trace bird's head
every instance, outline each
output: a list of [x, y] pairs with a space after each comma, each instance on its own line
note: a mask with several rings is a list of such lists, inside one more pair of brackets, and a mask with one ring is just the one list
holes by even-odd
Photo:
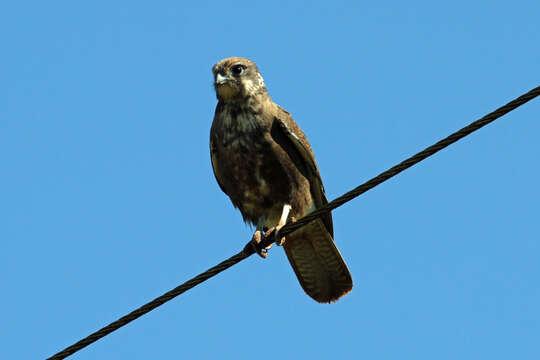
[[218, 100], [228, 102], [241, 101], [260, 94], [266, 94], [266, 87], [255, 63], [248, 59], [237, 57], [231, 57], [220, 61], [212, 68], [214, 79], [214, 85]]

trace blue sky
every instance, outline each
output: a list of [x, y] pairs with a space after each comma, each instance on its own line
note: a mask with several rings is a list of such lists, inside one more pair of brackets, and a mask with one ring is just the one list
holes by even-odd
[[[0, 154], [2, 166], [0, 202], [0, 272], [2, 280], [1, 358], [35, 359], [49, 356], [242, 249], [252, 234], [215, 182], [209, 159], [208, 136], [216, 101], [212, 86], [211, 66], [226, 56], [245, 56], [257, 62], [273, 99], [293, 114], [313, 146], [330, 200], [539, 84], [540, 40], [538, 1], [370, 2], [176, 2], [31, 1], [3, 4], [0, 10]], [[266, 261], [254, 256], [76, 354], [74, 359], [237, 358], [277, 359], [301, 358], [432, 359], [536, 359], [540, 357], [540, 261], [540, 167], [540, 99], [535, 100], [333, 212], [336, 240], [356, 282], [352, 293], [333, 305], [318, 305], [302, 292], [281, 248], [274, 248]]]

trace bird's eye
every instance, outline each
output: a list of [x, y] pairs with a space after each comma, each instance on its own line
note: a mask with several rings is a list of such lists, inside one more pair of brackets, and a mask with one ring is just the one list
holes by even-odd
[[238, 76], [242, 74], [244, 70], [244, 66], [242, 65], [233, 65], [235, 66], [231, 67], [231, 74], [234, 76]]

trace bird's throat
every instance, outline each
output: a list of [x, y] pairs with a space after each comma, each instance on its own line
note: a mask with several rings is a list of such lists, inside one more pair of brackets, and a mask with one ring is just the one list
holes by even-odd
[[231, 84], [226, 83], [218, 86], [216, 90], [218, 97], [218, 99], [225, 101], [233, 100], [234, 98], [238, 97], [239, 93], [239, 89], [236, 87], [231, 85]]

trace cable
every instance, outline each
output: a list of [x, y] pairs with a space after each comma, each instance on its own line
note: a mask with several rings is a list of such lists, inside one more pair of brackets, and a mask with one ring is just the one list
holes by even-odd
[[[301, 227], [371, 189], [394, 176], [459, 140], [520, 106], [540, 95], [540, 85], [530, 91], [496, 110], [414, 155], [352, 190], [337, 198], [315, 211], [293, 223], [288, 223], [280, 230], [276, 236], [266, 236], [261, 243], [261, 247], [265, 247], [271, 244], [276, 237], [280, 238], [295, 231]], [[76, 352], [152, 310], [179, 295], [252, 255], [255, 251], [249, 242], [242, 251], [164, 294], [126, 315], [52, 356], [47, 360], [54, 360], [63, 359]]]
[[540, 85], [527, 93], [517, 98], [487, 115], [450, 135], [431, 146], [418, 153], [387, 170], [363, 184], [348, 192], [292, 224], [288, 224], [281, 229], [276, 237], [280, 238], [295, 231], [308, 223], [364, 193], [369, 190], [430, 156], [486, 125], [540, 95]]

